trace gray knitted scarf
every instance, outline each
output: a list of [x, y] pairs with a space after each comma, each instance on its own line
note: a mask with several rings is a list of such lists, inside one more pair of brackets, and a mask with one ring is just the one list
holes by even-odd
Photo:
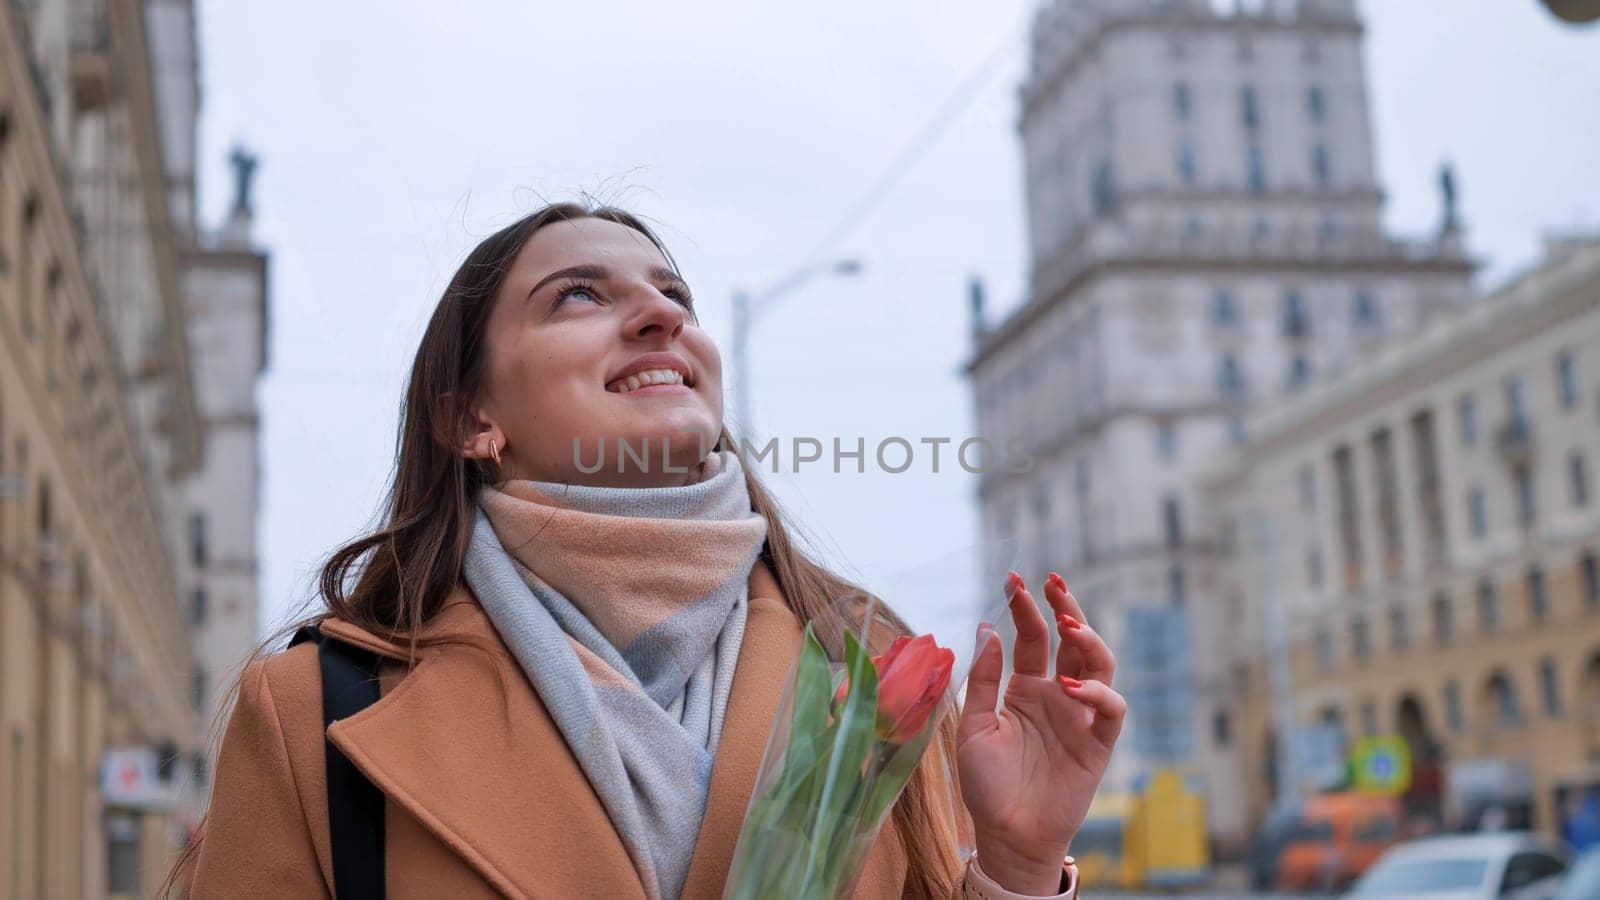
[[724, 450], [706, 457], [703, 480], [680, 487], [629, 489], [518, 481], [483, 489], [464, 565], [465, 579], [541, 699], [600, 799], [652, 898], [676, 898], [681, 892], [702, 821], [710, 775], [746, 621], [748, 577], [766, 536], [765, 518], [752, 511], [738, 454]]

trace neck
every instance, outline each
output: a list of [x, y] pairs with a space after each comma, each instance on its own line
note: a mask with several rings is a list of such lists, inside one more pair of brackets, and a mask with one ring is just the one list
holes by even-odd
[[669, 467], [639, 469], [627, 465], [619, 472], [615, 466], [606, 465], [593, 472], [585, 472], [575, 468], [534, 477], [529, 480], [594, 487], [617, 488], [648, 488], [677, 487], [699, 483], [707, 477], [709, 455], [687, 465], [675, 464]]

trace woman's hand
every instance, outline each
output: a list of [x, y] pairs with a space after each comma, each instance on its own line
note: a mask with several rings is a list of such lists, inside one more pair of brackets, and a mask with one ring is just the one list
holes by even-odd
[[1000, 711], [995, 710], [1003, 668], [1003, 647], [988, 622], [980, 626], [977, 655], [970, 672], [965, 703], [958, 730], [958, 769], [965, 802], [973, 819], [977, 851], [984, 873], [1011, 892], [1032, 895], [1058, 894], [1062, 864], [1103, 775], [1126, 714], [1126, 701], [1111, 687], [1116, 661], [1104, 641], [1086, 623], [1084, 614], [1058, 574], [1049, 573], [1044, 593], [1056, 616], [1061, 642], [1055, 656], [1055, 676], [1050, 675], [1051, 630], [1019, 575], [1012, 572], [1005, 583], [1010, 610], [1017, 629], [1013, 673]]

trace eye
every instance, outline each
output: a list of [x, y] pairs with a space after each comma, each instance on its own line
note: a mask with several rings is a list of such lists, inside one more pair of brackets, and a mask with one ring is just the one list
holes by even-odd
[[558, 289], [552, 306], [559, 306], [571, 298], [577, 298], [581, 300], [598, 301], [593, 285], [589, 282], [577, 280], [572, 280], [563, 283]]
[[662, 294], [674, 300], [674, 301], [687, 308], [693, 309], [693, 299], [686, 286], [680, 285], [675, 285], [662, 289]]

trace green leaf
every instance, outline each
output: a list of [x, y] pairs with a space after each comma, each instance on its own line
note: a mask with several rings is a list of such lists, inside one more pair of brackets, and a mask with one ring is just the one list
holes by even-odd
[[807, 625], [796, 672], [792, 696], [791, 725], [783, 761], [783, 770], [778, 782], [769, 792], [766, 803], [780, 807], [793, 804], [805, 781], [825, 755], [831, 739], [829, 723], [833, 681], [826, 652], [815, 635], [813, 625]]
[[817, 818], [812, 830], [811, 855], [808, 877], [826, 872], [832, 847], [844, 831], [850, 830], [857, 819], [856, 809], [861, 799], [860, 789], [866, 761], [875, 741], [878, 678], [870, 658], [851, 633], [845, 632], [846, 666], [850, 682], [845, 701], [838, 714], [835, 738], [824, 771], [824, 778], [817, 801]]
[[826, 652], [815, 634], [813, 624], [807, 624], [797, 669], [791, 735], [806, 734], [819, 734], [825, 728], [832, 696], [832, 680]]
[[898, 796], [912, 775], [936, 732], [939, 715], [931, 716], [928, 725], [921, 734], [902, 745], [887, 749], [888, 756], [882, 765], [874, 784], [870, 788], [870, 795], [865, 805], [864, 814], [869, 820], [874, 821], [885, 812]]

